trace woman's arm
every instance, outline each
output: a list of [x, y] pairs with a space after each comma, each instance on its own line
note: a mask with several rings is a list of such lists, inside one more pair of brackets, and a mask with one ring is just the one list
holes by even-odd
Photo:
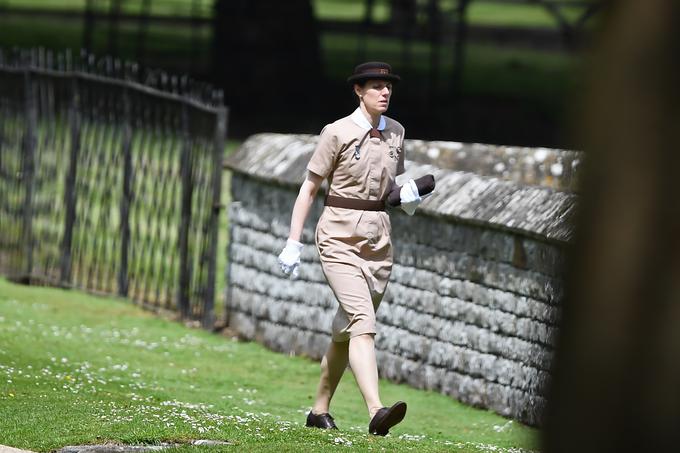
[[301, 186], [292, 212], [289, 239], [299, 242], [301, 237], [304, 224], [314, 200], [316, 194], [323, 181], [322, 177], [308, 170], [306, 179]]

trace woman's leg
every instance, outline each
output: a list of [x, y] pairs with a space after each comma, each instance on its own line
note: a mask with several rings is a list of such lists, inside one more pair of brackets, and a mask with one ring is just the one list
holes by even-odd
[[329, 413], [330, 402], [341, 378], [348, 364], [348, 357], [349, 341], [339, 342], [331, 341], [327, 351], [322, 360], [321, 365], [321, 375], [317, 391], [316, 399], [312, 411], [315, 414]]
[[379, 409], [383, 407], [379, 395], [377, 361], [375, 353], [374, 338], [374, 334], [362, 334], [351, 338], [349, 342], [349, 363], [358, 385], [365, 401], [369, 414], [369, 418], [372, 418]]
[[[383, 407], [379, 397], [378, 386], [378, 374], [374, 343], [375, 327], [375, 313], [382, 297], [382, 293], [375, 292], [367, 282], [366, 274], [370, 269], [365, 271], [362, 267], [357, 265], [350, 256], [348, 262], [326, 261], [322, 260], [324, 273], [339, 303], [339, 307], [332, 324], [333, 336], [337, 338], [349, 338], [348, 345], [348, 355], [349, 363], [366, 404], [371, 417]], [[323, 405], [321, 400], [318, 405], [320, 410]], [[320, 390], [319, 396], [324, 395]], [[324, 384], [322, 375], [322, 382], [320, 386]]]

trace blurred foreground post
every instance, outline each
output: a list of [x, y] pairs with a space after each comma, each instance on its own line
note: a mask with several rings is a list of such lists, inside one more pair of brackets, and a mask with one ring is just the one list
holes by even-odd
[[544, 452], [648, 452], [677, 451], [680, 440], [680, 221], [680, 202], [678, 198], [680, 95], [677, 89], [680, 73], [680, 3], [666, 0], [613, 2], [590, 74], [585, 118], [589, 173], [583, 192], [583, 204], [570, 279], [545, 430]]

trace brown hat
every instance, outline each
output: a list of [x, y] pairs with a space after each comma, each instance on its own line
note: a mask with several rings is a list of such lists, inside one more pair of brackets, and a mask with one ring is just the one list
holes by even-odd
[[382, 62], [366, 62], [356, 66], [352, 75], [347, 80], [348, 83], [357, 83], [364, 80], [373, 79], [390, 80], [388, 81], [397, 82], [402, 79], [397, 75], [392, 73], [392, 69], [389, 64]]

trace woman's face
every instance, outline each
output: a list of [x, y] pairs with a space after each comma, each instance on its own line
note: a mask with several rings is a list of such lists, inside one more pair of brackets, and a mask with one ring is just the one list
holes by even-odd
[[354, 87], [356, 93], [364, 104], [366, 109], [370, 113], [379, 113], [381, 114], [387, 111], [392, 91], [392, 83], [386, 80], [372, 79], [368, 79], [362, 88], [358, 83]]

